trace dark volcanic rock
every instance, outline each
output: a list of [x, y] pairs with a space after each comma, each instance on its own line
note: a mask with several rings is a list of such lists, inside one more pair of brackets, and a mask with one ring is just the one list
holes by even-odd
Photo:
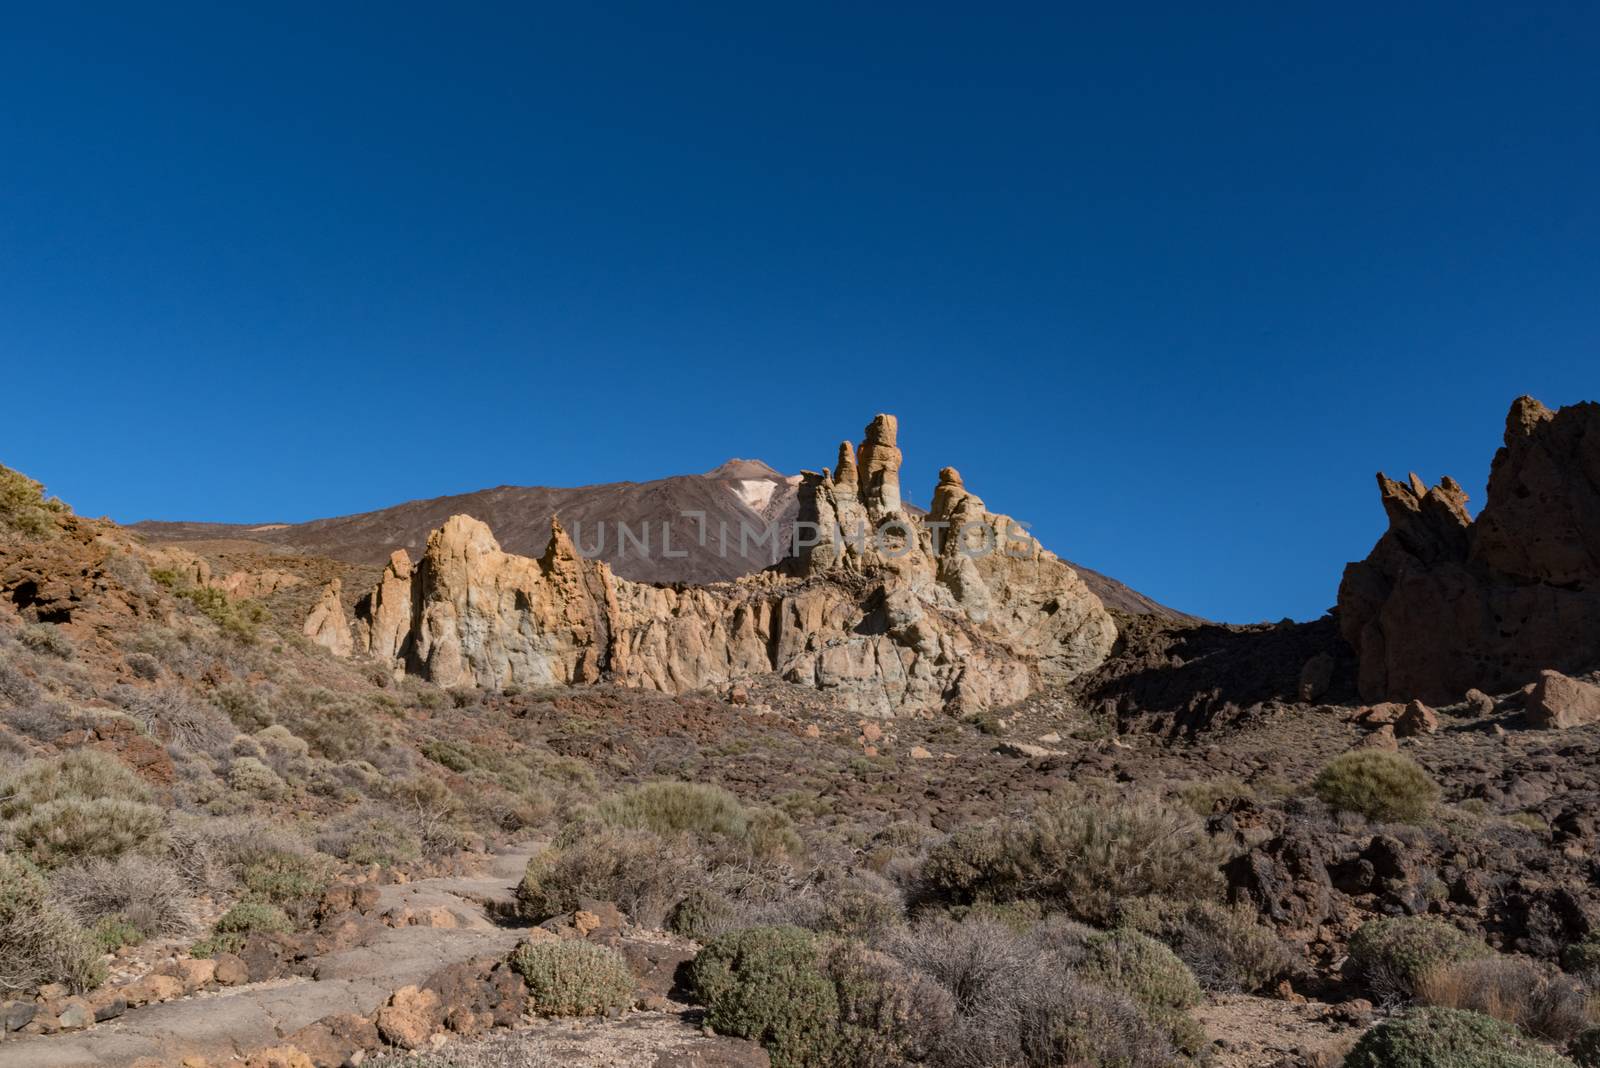
[[1533, 680], [1540, 670], [1585, 671], [1600, 665], [1600, 404], [1582, 403], [1553, 412], [1525, 396], [1511, 407], [1503, 446], [1493, 460], [1486, 505], [1475, 521], [1467, 512], [1465, 491], [1450, 477], [1430, 489], [1413, 475], [1408, 485], [1377, 476], [1390, 527], [1365, 561], [1348, 565], [1339, 591], [1339, 625], [1360, 659], [1359, 688], [1365, 699], [1416, 698], [1437, 703], [1457, 702], [1470, 688], [1501, 693]]

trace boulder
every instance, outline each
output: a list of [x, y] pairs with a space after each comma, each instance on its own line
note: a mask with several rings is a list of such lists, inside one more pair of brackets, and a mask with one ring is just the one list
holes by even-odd
[[1424, 734], [1435, 734], [1439, 727], [1439, 719], [1437, 714], [1432, 708], [1420, 701], [1413, 701], [1409, 703], [1393, 725], [1395, 735], [1399, 737], [1412, 737]]
[[375, 1019], [376, 1029], [385, 1042], [409, 1050], [418, 1050], [424, 1048], [443, 1023], [443, 1004], [437, 992], [412, 985], [398, 989], [378, 1012]]
[[1529, 723], [1538, 728], [1562, 729], [1600, 721], [1600, 686], [1571, 678], [1554, 671], [1544, 671], [1540, 676], [1527, 702], [1526, 713]]

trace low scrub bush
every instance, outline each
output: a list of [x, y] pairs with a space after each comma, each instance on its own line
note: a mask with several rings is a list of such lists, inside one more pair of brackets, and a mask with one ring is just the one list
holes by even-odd
[[61, 982], [78, 993], [103, 983], [106, 973], [94, 936], [50, 898], [43, 876], [21, 859], [0, 852], [0, 993], [27, 992], [49, 982]]
[[726, 935], [705, 946], [690, 968], [691, 986], [699, 999], [707, 1008], [705, 1022], [719, 1033], [756, 1040], [768, 1050], [774, 1068], [808, 1068], [833, 1064], [839, 1044], [839, 1000], [835, 986], [822, 969], [820, 944], [812, 933], [796, 927], [756, 927]]
[[1223, 851], [1192, 813], [1151, 799], [1095, 799], [1064, 792], [1043, 803], [1023, 825], [1011, 828], [984, 828], [958, 833], [930, 852], [923, 874], [925, 891], [964, 904], [1032, 898], [1097, 926], [1109, 926], [1121, 901], [1141, 896], [1166, 895], [1202, 898], [1220, 894]]
[[1410, 1009], [1375, 1026], [1364, 1034], [1345, 1059], [1343, 1068], [1561, 1068], [1572, 1063], [1521, 1039], [1513, 1028], [1481, 1014], [1449, 1008], [1423, 1007]]
[[72, 660], [76, 655], [76, 649], [70, 639], [54, 624], [42, 624], [25, 625], [18, 634], [19, 641], [28, 648], [36, 652], [66, 660]]
[[1050, 1068], [1061, 1065], [1116, 1065], [1122, 1068], [1170, 1068], [1179, 1061], [1171, 1039], [1172, 1023], [1159, 1023], [1131, 999], [1087, 980], [1070, 962], [1082, 960], [1087, 941], [1098, 934], [1093, 929], [1058, 920], [1034, 935], [1022, 936], [992, 919], [972, 918], [959, 922], [936, 916], [889, 939], [889, 950], [916, 972], [927, 974], [951, 996], [956, 1015], [944, 1032], [931, 1063], [958, 1068], [987, 1068], [997, 1065]]
[[84, 924], [93, 925], [113, 920], [132, 927], [144, 938], [186, 936], [195, 929], [188, 886], [170, 865], [137, 856], [124, 856], [114, 860], [97, 860], [58, 871], [52, 880], [55, 893]]
[[533, 923], [575, 910], [584, 897], [613, 902], [639, 925], [660, 927], [674, 907], [695, 888], [705, 884], [705, 874], [698, 858], [689, 851], [645, 830], [598, 830], [560, 847], [551, 847], [531, 860], [517, 889], [519, 915]]
[[1274, 982], [1294, 969], [1296, 959], [1276, 932], [1261, 922], [1255, 911], [1246, 905], [1227, 906], [1207, 901], [1183, 901], [1147, 897], [1128, 902], [1118, 912], [1118, 922], [1154, 937], [1171, 948], [1187, 966], [1205, 989], [1222, 992], [1255, 992]]
[[30, 538], [44, 538], [53, 536], [57, 531], [59, 518], [70, 513], [66, 505], [56, 498], [46, 498], [42, 484], [12, 469], [0, 465], [0, 531]]
[[95, 923], [90, 930], [91, 936], [102, 953], [113, 953], [126, 946], [139, 946], [149, 937], [137, 927], [118, 916], [108, 916]]
[[635, 984], [626, 962], [616, 950], [604, 946], [578, 941], [531, 942], [519, 946], [510, 957], [510, 965], [527, 983], [531, 1008], [540, 1014], [552, 1016], [579, 1016], [602, 1015], [628, 1007], [633, 1003]]
[[235, 732], [232, 722], [214, 704], [198, 700], [179, 688], [171, 687], [153, 690], [126, 686], [117, 693], [118, 702], [148, 735], [183, 751], [218, 754], [223, 753]]
[[130, 768], [106, 753], [89, 749], [76, 749], [58, 756], [31, 761], [0, 781], [0, 820], [9, 820], [33, 808], [53, 801], [113, 799], [140, 802], [150, 801], [150, 790]]
[[152, 805], [110, 798], [87, 800], [71, 798], [45, 803], [29, 810], [6, 825], [6, 833], [13, 846], [43, 868], [54, 868], [75, 861], [96, 858], [114, 858], [134, 852], [157, 853], [165, 846], [163, 831], [165, 820], [162, 810]]
[[1532, 1035], [1557, 1043], [1571, 1039], [1592, 1023], [1587, 991], [1575, 979], [1550, 975], [1527, 959], [1498, 955], [1440, 966], [1426, 973], [1418, 983], [1417, 996], [1424, 1004], [1469, 1010], [1490, 1016]]
[[273, 799], [281, 797], [287, 790], [286, 785], [276, 772], [257, 758], [250, 756], [239, 756], [230, 762], [226, 777], [228, 785], [231, 789], [263, 799]]
[[355, 865], [388, 867], [416, 860], [422, 855], [421, 839], [391, 814], [374, 805], [364, 805], [337, 818], [318, 836], [318, 849]]
[[744, 806], [731, 792], [713, 785], [665, 781], [645, 784], [603, 799], [595, 808], [597, 818], [608, 826], [650, 831], [664, 837], [685, 834], [701, 842], [754, 860], [769, 861], [799, 857], [803, 848], [788, 816], [775, 809]]
[[243, 867], [240, 877], [250, 899], [278, 907], [297, 917], [304, 918], [315, 908], [333, 881], [335, 873], [332, 859], [322, 854], [313, 852], [267, 852], [252, 860]]
[[1486, 957], [1492, 952], [1487, 945], [1441, 920], [1425, 917], [1373, 919], [1360, 928], [1350, 940], [1347, 968], [1363, 979], [1374, 992], [1384, 999], [1408, 999], [1417, 995], [1420, 985], [1429, 974], [1439, 968]]
[[240, 902], [216, 921], [210, 937], [195, 944], [190, 951], [193, 957], [212, 957], [223, 952], [237, 952], [252, 934], [288, 933], [295, 929], [295, 924], [282, 909], [260, 902]]
[[1600, 1027], [1587, 1028], [1568, 1045], [1567, 1052], [1572, 1061], [1581, 1068], [1600, 1068]]
[[1363, 749], [1345, 753], [1335, 758], [1319, 772], [1312, 784], [1312, 790], [1321, 800], [1337, 811], [1353, 811], [1375, 821], [1417, 823], [1427, 818], [1439, 797], [1439, 788], [1419, 765], [1403, 754], [1375, 749]]
[[954, 998], [928, 976], [909, 970], [896, 959], [852, 940], [827, 947], [821, 969], [834, 988], [838, 1009], [837, 1031], [839, 1043], [834, 1063], [843, 1068], [880, 1068], [927, 1063], [933, 1058], [955, 1018]]
[[1078, 969], [1084, 977], [1097, 984], [1124, 993], [1160, 1018], [1184, 1012], [1202, 1001], [1201, 988], [1192, 973], [1171, 949], [1146, 935], [1129, 929], [1097, 933], [1088, 939]]

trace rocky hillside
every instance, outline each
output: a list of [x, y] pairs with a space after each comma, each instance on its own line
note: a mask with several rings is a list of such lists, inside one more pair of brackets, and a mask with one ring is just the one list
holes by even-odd
[[[398, 548], [417, 560], [425, 550], [429, 535], [455, 514], [469, 515], [488, 525], [505, 552], [538, 557], [547, 547], [552, 520], [558, 517], [583, 556], [605, 562], [618, 577], [645, 583], [704, 583], [733, 580], [776, 564], [792, 543], [801, 477], [781, 475], [760, 460], [733, 459], [702, 475], [677, 476], [643, 483], [624, 482], [565, 488], [507, 486], [411, 502], [367, 513], [297, 523], [235, 524], [147, 521], [130, 526], [156, 543], [252, 546], [261, 552], [294, 551], [360, 565], [383, 566]], [[1132, 614], [1154, 614], [1176, 619], [1190, 618], [1105, 575], [1071, 564], [1108, 607]], [[739, 540], [741, 526], [755, 530], [775, 527], [772, 538]], [[625, 540], [619, 529], [625, 526], [633, 537]], [[909, 514], [925, 514], [907, 502]]]

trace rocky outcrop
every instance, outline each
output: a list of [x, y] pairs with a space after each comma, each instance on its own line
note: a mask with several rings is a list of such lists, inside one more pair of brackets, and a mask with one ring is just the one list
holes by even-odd
[[343, 658], [349, 657], [353, 651], [353, 641], [349, 624], [345, 615], [341, 598], [341, 582], [336, 578], [330, 582], [313, 608], [304, 625], [304, 634], [317, 644], [329, 650], [333, 655]]
[[1011, 518], [988, 512], [953, 469], [945, 469], [928, 518], [911, 515], [901, 502], [896, 420], [880, 414], [868, 428], [858, 455], [847, 443], [840, 448], [839, 476], [806, 472], [801, 485], [803, 536], [799, 553], [781, 566], [727, 584], [656, 586], [618, 579], [605, 564], [583, 558], [557, 520], [539, 559], [504, 552], [485, 523], [455, 515], [433, 534], [415, 568], [403, 552], [395, 553], [376, 588], [358, 606], [357, 647], [379, 659], [447, 686], [504, 687], [593, 683], [603, 679], [670, 693], [727, 685], [740, 678], [767, 673], [833, 693], [848, 707], [873, 715], [940, 708], [974, 711], [1013, 703], [1044, 684], [1069, 680], [1103, 662], [1116, 638], [1115, 626], [1101, 603], [1071, 568], [1046, 551]]
[[1340, 629], [1359, 657], [1359, 689], [1368, 700], [1418, 698], [1436, 703], [1458, 702], [1469, 688], [1502, 693], [1534, 680], [1543, 668], [1571, 672], [1600, 666], [1600, 404], [1584, 403], [1553, 411], [1525, 396], [1512, 405], [1502, 446], [1492, 464], [1486, 505], [1475, 521], [1468, 512], [1466, 492], [1450, 477], [1430, 488], [1413, 475], [1407, 484], [1377, 476], [1390, 526], [1366, 560], [1347, 566], [1339, 594]]

